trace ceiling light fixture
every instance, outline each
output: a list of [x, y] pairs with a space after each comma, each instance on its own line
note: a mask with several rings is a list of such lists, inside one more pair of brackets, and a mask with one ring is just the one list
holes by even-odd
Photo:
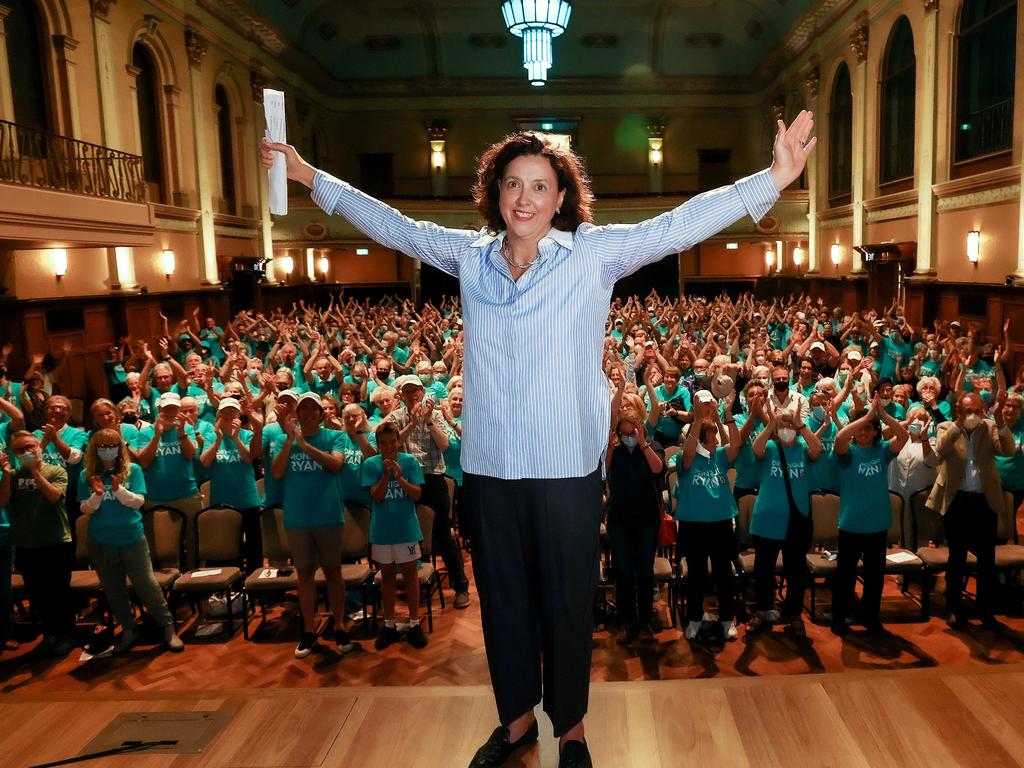
[[502, 4], [502, 12], [505, 24], [511, 34], [523, 38], [523, 66], [526, 68], [531, 85], [543, 86], [547, 79], [547, 71], [553, 64], [552, 39], [564, 33], [567, 27], [572, 9], [571, 4], [565, 0], [506, 0]]

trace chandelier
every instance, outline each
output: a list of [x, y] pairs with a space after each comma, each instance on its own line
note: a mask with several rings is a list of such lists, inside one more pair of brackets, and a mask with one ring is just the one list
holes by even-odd
[[511, 34], [523, 38], [523, 66], [526, 68], [531, 85], [543, 86], [547, 79], [547, 71], [553, 63], [552, 39], [564, 33], [567, 27], [572, 9], [571, 4], [566, 0], [506, 0], [502, 4], [502, 12], [505, 24]]

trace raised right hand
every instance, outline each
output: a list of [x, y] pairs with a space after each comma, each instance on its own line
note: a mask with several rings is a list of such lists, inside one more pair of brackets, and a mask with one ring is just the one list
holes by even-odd
[[286, 166], [287, 179], [296, 180], [312, 190], [313, 181], [316, 171], [314, 167], [302, 159], [291, 144], [272, 142], [264, 138], [261, 142], [261, 162], [264, 168], [270, 169], [274, 163], [273, 152], [279, 152], [284, 155]]

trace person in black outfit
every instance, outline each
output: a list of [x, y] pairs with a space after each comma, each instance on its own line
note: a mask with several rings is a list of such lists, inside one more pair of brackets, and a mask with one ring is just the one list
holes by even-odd
[[617, 606], [621, 627], [617, 642], [623, 646], [638, 638], [646, 642], [654, 639], [649, 624], [653, 606], [653, 571], [660, 520], [660, 500], [664, 459], [661, 445], [647, 441], [643, 428], [644, 418], [638, 411], [626, 410], [620, 414], [615, 429], [611, 434], [606, 459], [609, 499], [607, 528], [612, 550]]

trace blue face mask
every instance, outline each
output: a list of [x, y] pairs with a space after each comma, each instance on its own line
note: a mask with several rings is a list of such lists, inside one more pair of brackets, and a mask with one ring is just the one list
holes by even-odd
[[820, 406], [816, 406], [812, 411], [812, 416], [819, 422], [823, 422], [825, 419], [827, 414], [824, 408]]
[[638, 442], [637, 438], [632, 435], [627, 436], [621, 436], [620, 441], [621, 439], [622, 444], [628, 448], [633, 448], [637, 446]]
[[120, 449], [117, 447], [99, 447], [97, 450], [97, 454], [100, 460], [104, 462], [112, 462], [116, 460], [120, 453]]

